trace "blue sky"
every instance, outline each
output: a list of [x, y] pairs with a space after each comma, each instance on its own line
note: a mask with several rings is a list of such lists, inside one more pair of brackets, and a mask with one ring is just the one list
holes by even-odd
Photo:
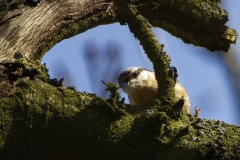
[[[239, 97], [237, 97], [231, 77], [229, 69], [225, 65], [223, 57], [220, 52], [210, 52], [205, 49], [184, 43], [179, 39], [158, 28], [151, 28], [157, 37], [159, 43], [164, 44], [164, 50], [168, 53], [172, 60], [171, 65], [177, 67], [179, 75], [178, 80], [187, 90], [190, 97], [191, 105], [191, 113], [194, 113], [195, 106], [198, 106], [202, 111], [200, 115], [201, 118], [206, 118], [222, 120], [228, 123], [236, 124], [240, 124], [238, 113], [236, 108], [240, 107], [238, 101]], [[122, 26], [118, 23], [108, 25], [100, 26], [66, 40], [64, 40], [55, 46], [43, 57], [42, 62], [47, 64], [51, 78], [62, 78], [58, 73], [59, 69], [67, 67], [70, 79], [69, 84], [76, 87], [78, 91], [96, 92], [89, 83], [89, 77], [87, 73], [86, 65], [82, 56], [86, 43], [90, 41], [95, 43], [100, 49], [105, 47], [109, 42], [117, 43], [120, 46], [123, 59], [122, 70], [131, 66], [138, 66], [153, 70], [151, 62], [149, 61], [141, 47], [138, 40], [136, 40], [130, 32], [127, 26]], [[230, 21], [226, 24], [231, 28], [235, 28], [239, 34], [240, 32], [240, 24], [239, 15], [240, 1], [236, 0], [226, 1], [222, 1], [221, 6], [228, 11]], [[240, 44], [238, 40], [236, 45], [231, 45], [230, 51], [240, 51]], [[105, 77], [99, 77], [99, 85], [102, 85], [101, 80]], [[236, 54], [236, 58], [240, 63], [240, 56]], [[122, 93], [120, 94], [127, 99], [126, 94]]]

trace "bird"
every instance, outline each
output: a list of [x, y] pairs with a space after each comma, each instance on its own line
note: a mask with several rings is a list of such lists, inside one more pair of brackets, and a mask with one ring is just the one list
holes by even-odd
[[[137, 67], [133, 66], [135, 67], [130, 67], [121, 72], [118, 78], [119, 87], [128, 95], [128, 100], [129, 98], [130, 105], [140, 105], [144, 104], [150, 100], [154, 98], [158, 90], [158, 84], [154, 72], [141, 67]], [[185, 100], [182, 112], [189, 113], [190, 113], [190, 100], [186, 90], [180, 83], [176, 81], [175, 88], [175, 99], [178, 100], [182, 98]]]

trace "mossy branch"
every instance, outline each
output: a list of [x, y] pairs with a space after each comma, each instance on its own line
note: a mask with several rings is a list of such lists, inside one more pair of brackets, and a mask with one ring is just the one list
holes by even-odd
[[[112, 94], [111, 99], [106, 99], [98, 97], [94, 94], [76, 92], [73, 87], [65, 88], [58, 85], [48, 84], [50, 80], [48, 76], [46, 67], [38, 62], [27, 59], [20, 59], [16, 61], [5, 61], [0, 63], [1, 73], [1, 77], [5, 77], [5, 80], [0, 83], [1, 94], [6, 88], [6, 83], [9, 84], [8, 94], [1, 95], [0, 104], [0, 154], [2, 159], [56, 159], [60, 160], [69, 159], [147, 159], [199, 159], [203, 158], [208, 159], [234, 159], [239, 158], [240, 152], [238, 144], [240, 143], [240, 127], [227, 124], [221, 121], [217, 121], [206, 119], [200, 119], [194, 116], [182, 114], [178, 111], [157, 103], [150, 103], [144, 106], [132, 107], [125, 105], [119, 96], [118, 87], [111, 83], [107, 84], [107, 88]], [[10, 82], [11, 77], [15, 77], [15, 80]]]
[[130, 29], [130, 30], [134, 35], [134, 37], [138, 38], [149, 59], [153, 62], [153, 65], [157, 79], [158, 83], [158, 87], [161, 88], [158, 92], [156, 96], [157, 97], [161, 99], [162, 101], [167, 102], [174, 104], [174, 100], [175, 98], [174, 93], [175, 93], [174, 89], [175, 83], [174, 81], [169, 75], [170, 58], [168, 56], [163, 50], [163, 45], [160, 45], [152, 32], [147, 19], [144, 18], [132, 4], [127, 3], [127, 1], [121, 1], [115, 0], [114, 2], [119, 8]]
[[204, 47], [211, 51], [215, 51], [222, 50], [227, 52], [230, 47], [230, 43], [236, 43], [238, 35], [236, 30], [228, 28], [225, 24], [228, 20], [228, 15], [226, 11], [219, 7], [220, 0], [207, 1], [203, 0], [189, 0], [185, 1], [181, 0], [159, 0], [161, 1], [155, 0], [151, 1], [147, 1], [143, 3], [136, 6], [140, 14], [149, 20], [149, 23], [155, 27], [159, 27], [169, 32], [170, 34], [180, 38], [186, 43], [193, 44], [196, 46]]

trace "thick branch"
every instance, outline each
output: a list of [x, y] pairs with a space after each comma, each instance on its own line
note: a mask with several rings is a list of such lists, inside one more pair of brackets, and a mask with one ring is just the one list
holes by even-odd
[[8, 80], [12, 80], [12, 89], [16, 89], [15, 92], [11, 89], [11, 96], [0, 99], [0, 154], [2, 159], [49, 159], [53, 160], [78, 159], [169, 159], [200, 159], [204, 157], [206, 159], [237, 159], [240, 154], [239, 146], [240, 140], [240, 128], [220, 121], [201, 119], [191, 116], [182, 115], [177, 111], [160, 105], [148, 106], [141, 106], [132, 108], [124, 104], [119, 98], [118, 89], [111, 84], [109, 89], [112, 93], [111, 99], [108, 100], [100, 98], [93, 94], [82, 93], [76, 92], [73, 87], [68, 88], [58, 87], [59, 83], [51, 83], [57, 86], [51, 85], [45, 82], [50, 82], [47, 75], [47, 69], [37, 61], [30, 61], [26, 59], [21, 59], [14, 62], [2, 62], [0, 65], [1, 71], [6, 71], [0, 75], [5, 78], [5, 83], [1, 82], [0, 85], [1, 93]]
[[203, 0], [199, 1], [193, 0], [189, 0], [185, 1], [181, 0], [173, 0], [166, 1], [164, 0], [160, 2], [158, 1], [150, 1], [143, 5], [140, 5], [137, 7], [141, 14], [148, 19], [153, 26], [162, 28], [167, 31], [171, 34], [182, 39], [186, 43], [195, 44], [193, 45], [204, 47], [211, 51], [221, 50], [228, 51], [231, 43], [235, 43], [238, 35], [235, 30], [231, 29], [224, 25], [228, 20], [228, 16], [226, 11], [222, 9], [218, 6], [219, 0], [211, 1], [207, 1]]
[[[27, 57], [40, 57], [53, 46], [60, 41], [85, 31], [93, 27], [104, 24], [113, 23], [117, 21], [115, 15], [119, 12], [114, 5], [106, 0], [97, 1], [89, 0], [60, 0], [56, 1], [42, 0], [35, 6], [30, 5], [21, 0], [18, 0], [18, 4], [12, 4], [12, 2], [5, 7], [0, 3], [0, 57], [13, 57], [15, 53], [19, 52]], [[132, 6], [137, 8], [140, 14], [147, 19], [153, 26], [160, 27], [166, 30], [171, 34], [181, 38], [184, 42], [193, 44], [199, 46], [205, 47], [210, 50], [222, 50], [227, 51], [231, 43], [235, 43], [237, 35], [235, 31], [224, 26], [227, 20], [227, 13], [217, 6], [217, 2], [203, 1], [192, 1], [194, 0], [184, 1], [179, 0], [171, 1], [162, 0], [157, 2], [153, 1], [136, 1], [142, 3]], [[107, 9], [111, 6], [111, 10]]]
[[[115, 11], [115, 7], [113, 6], [111, 2], [86, 0], [64, 0], [52, 1], [43, 0], [36, 6], [30, 6], [24, 3], [19, 5], [17, 8], [11, 11], [6, 15], [2, 19], [0, 23], [0, 58], [7, 57], [13, 57], [15, 54], [20, 52], [23, 56], [33, 58], [39, 58], [52, 47], [57, 43], [64, 39], [69, 38], [75, 35], [83, 32], [99, 25], [107, 24], [116, 22], [115, 14], [110, 12]], [[112, 9], [107, 14], [106, 12], [109, 6], [112, 6]]]

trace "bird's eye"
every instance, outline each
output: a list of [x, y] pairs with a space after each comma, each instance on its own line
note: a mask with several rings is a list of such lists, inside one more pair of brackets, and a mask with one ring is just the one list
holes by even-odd
[[138, 74], [134, 72], [133, 74], [132, 72], [132, 77], [135, 78], [139, 75]]
[[128, 77], [127, 79], [124, 79], [123, 81], [124, 83], [128, 83], [129, 81]]

